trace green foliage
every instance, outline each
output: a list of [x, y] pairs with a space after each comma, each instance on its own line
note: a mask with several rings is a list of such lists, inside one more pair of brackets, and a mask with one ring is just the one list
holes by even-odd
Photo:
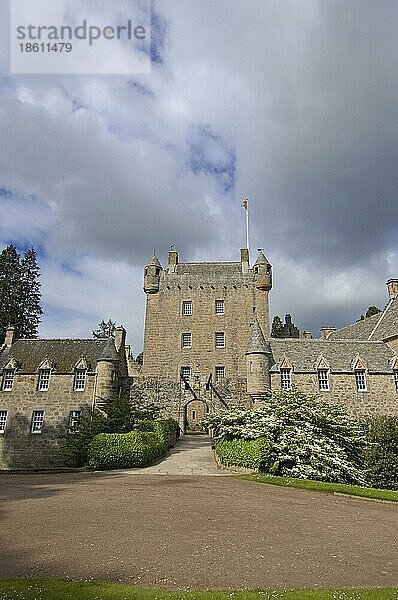
[[23, 254], [22, 260], [13, 245], [10, 245], [0, 253], [0, 344], [4, 339], [6, 328], [10, 325], [15, 325], [18, 337], [37, 337], [40, 318], [42, 311], [40, 306], [41, 292], [40, 294], [39, 271], [36, 253], [33, 247]]
[[265, 469], [269, 466], [270, 454], [270, 450], [271, 442], [266, 438], [258, 438], [254, 440], [246, 440], [237, 438], [232, 440], [222, 439], [216, 443], [215, 448], [217, 455], [223, 465], [230, 466], [236, 466], [257, 469]]
[[381, 311], [378, 307], [374, 306], [370, 306], [367, 310], [365, 315], [366, 317], [367, 318], [375, 315], [381, 313]]
[[369, 484], [375, 487], [394, 490], [398, 490], [398, 417], [394, 416], [378, 416], [367, 419], [365, 423], [367, 438], [369, 443], [364, 452], [364, 459], [366, 467], [366, 473]]
[[277, 315], [276, 315], [273, 320], [271, 330], [271, 337], [276, 337], [274, 338], [280, 337], [280, 334], [283, 329], [283, 324], [279, 316]]
[[94, 411], [88, 410], [83, 410], [80, 416], [79, 425], [75, 432], [68, 434], [65, 440], [65, 452], [70, 466], [81, 467], [87, 464], [88, 450], [91, 442], [96, 435], [107, 430], [107, 419], [105, 413], [96, 409]]
[[164, 453], [167, 448], [165, 441], [157, 433], [151, 432], [145, 432], [133, 431], [125, 434], [111, 434], [101, 433], [95, 436], [90, 445], [88, 455], [88, 463], [91, 468], [102, 470], [107, 469], [113, 469], [143, 467], [148, 465]]
[[344, 483], [365, 484], [362, 453], [366, 443], [365, 435], [362, 427], [357, 422], [350, 418], [342, 407], [331, 404], [325, 400], [306, 394], [296, 389], [288, 391], [275, 389], [258, 410], [235, 409], [224, 411], [206, 418], [206, 426], [213, 428], [216, 440], [239, 438], [248, 440], [264, 437], [271, 441], [269, 468], [273, 474], [278, 475]]
[[98, 329], [92, 331], [93, 337], [99, 339], [106, 339], [110, 337], [114, 337], [114, 332], [117, 324], [110, 319], [106, 323], [103, 319], [98, 325]]

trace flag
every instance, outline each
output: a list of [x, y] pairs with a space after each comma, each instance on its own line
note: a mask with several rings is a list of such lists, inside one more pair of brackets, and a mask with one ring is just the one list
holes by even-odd
[[246, 210], [248, 210], [248, 200], [247, 198], [243, 200], [242, 199], [241, 206]]

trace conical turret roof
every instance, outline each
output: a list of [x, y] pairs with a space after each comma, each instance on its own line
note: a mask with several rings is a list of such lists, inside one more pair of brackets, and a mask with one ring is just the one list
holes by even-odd
[[113, 338], [109, 337], [105, 344], [102, 352], [100, 356], [97, 361], [97, 362], [102, 361], [106, 361], [115, 362], [120, 360], [120, 358], [116, 350], [116, 349]]
[[156, 255], [154, 254], [150, 259], [148, 263], [147, 262], [147, 266], [154, 266], [162, 268], [161, 264], [158, 259]]
[[255, 265], [264, 264], [270, 264], [269, 262], [262, 251], [260, 249], [258, 256], [256, 260]]
[[259, 323], [257, 319], [251, 324], [251, 330], [249, 342], [246, 354], [259, 353], [270, 353], [270, 346], [266, 341]]

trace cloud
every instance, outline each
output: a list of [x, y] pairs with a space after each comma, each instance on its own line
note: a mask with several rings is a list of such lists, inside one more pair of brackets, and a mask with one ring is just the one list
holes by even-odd
[[[0, 79], [0, 187], [13, 191], [13, 198], [0, 198], [7, 211], [0, 237], [7, 241], [17, 236], [43, 240], [57, 277], [46, 277], [43, 287], [52, 317], [60, 305], [58, 331], [72, 322], [70, 310], [77, 311], [73, 332], [82, 324], [94, 328], [78, 310], [88, 310], [93, 319], [123, 316], [138, 347], [143, 324], [127, 314], [132, 308], [120, 282], [127, 276], [130, 291], [142, 315], [141, 268], [154, 248], [163, 259], [170, 243], [177, 245], [183, 260], [235, 260], [245, 239], [241, 197], [250, 198], [252, 248], [263, 247], [274, 268], [273, 313], [291, 312], [300, 328], [316, 330], [325, 323], [345, 324], [360, 315], [368, 304], [385, 304], [385, 279], [397, 275], [398, 235], [397, 180], [398, 4], [388, 1], [351, 0], [350, 4], [307, 0], [196, 1], [187, 0], [183, 4], [168, 0], [154, 3], [152, 18], [152, 74], [129, 77], [8, 77]], [[110, 303], [93, 310], [89, 294], [98, 294], [110, 269], [121, 287], [113, 311]], [[73, 254], [72, 268], [90, 256], [92, 273], [85, 264], [83, 272], [91, 283], [83, 294], [80, 276], [62, 268]], [[69, 307], [56, 291], [66, 281], [74, 287], [76, 299]], [[42, 331], [50, 330], [45, 321]]]

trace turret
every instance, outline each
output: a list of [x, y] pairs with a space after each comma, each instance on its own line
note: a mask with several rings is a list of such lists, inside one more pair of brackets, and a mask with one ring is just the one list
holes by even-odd
[[116, 349], [114, 341], [112, 337], [110, 337], [105, 344], [102, 352], [100, 356], [97, 360], [97, 375], [96, 398], [96, 405], [103, 405], [116, 397], [117, 397], [118, 387], [118, 375], [120, 358]]
[[259, 323], [257, 319], [252, 323], [248, 347], [246, 353], [247, 379], [247, 392], [253, 401], [259, 400], [262, 397], [270, 390], [270, 373], [269, 369], [270, 357], [270, 346], [266, 341]]
[[398, 279], [396, 278], [392, 278], [387, 281], [388, 292], [389, 294], [389, 299], [392, 300], [397, 296], [398, 296]]
[[266, 291], [270, 291], [272, 287], [272, 267], [265, 256], [260, 249], [258, 256], [253, 268], [254, 271], [255, 283], [257, 289]]
[[162, 267], [158, 259], [155, 254], [154, 254], [147, 264], [144, 269], [144, 289], [145, 293], [150, 294], [157, 293], [159, 290], [160, 274]]

